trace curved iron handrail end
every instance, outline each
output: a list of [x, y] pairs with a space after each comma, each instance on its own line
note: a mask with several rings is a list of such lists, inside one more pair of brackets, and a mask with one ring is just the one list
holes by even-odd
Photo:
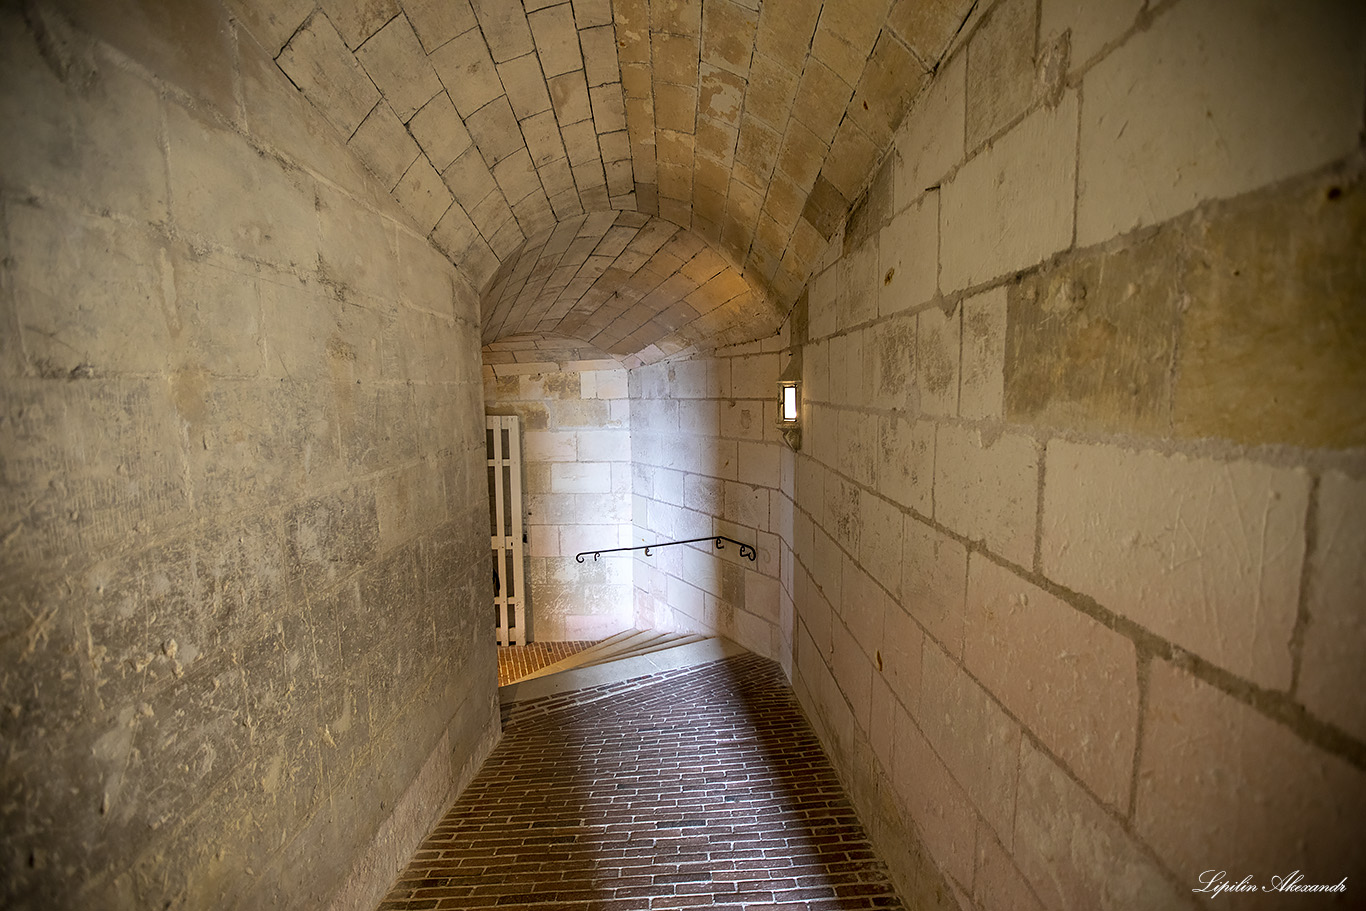
[[586, 551], [575, 555], [576, 562], [581, 563], [585, 562], [583, 558], [591, 552], [596, 562], [603, 553], [613, 553], [643, 550], [645, 556], [653, 556], [652, 549], [661, 547], [685, 544], [698, 543], [709, 540], [713, 541], [717, 550], [724, 549], [724, 542], [732, 542], [740, 547], [739, 553], [742, 558], [747, 558], [752, 562], [757, 560], [757, 551], [756, 547], [723, 535], [715, 535], [679, 541], [665, 542], [629, 547], [622, 547], [590, 552]]

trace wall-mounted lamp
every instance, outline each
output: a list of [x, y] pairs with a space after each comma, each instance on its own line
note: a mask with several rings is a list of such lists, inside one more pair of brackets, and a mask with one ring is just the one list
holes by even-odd
[[801, 445], [800, 404], [800, 382], [796, 380], [779, 380], [778, 385], [778, 419], [777, 424], [789, 446], [795, 450], [799, 450]]

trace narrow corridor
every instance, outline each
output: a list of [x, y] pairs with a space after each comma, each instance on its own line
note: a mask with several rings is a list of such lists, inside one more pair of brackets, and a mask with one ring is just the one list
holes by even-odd
[[879, 861], [777, 665], [751, 654], [525, 703], [506, 708], [503, 740], [469, 787], [424, 842], [381, 906], [381, 911], [484, 908], [581, 909], [857, 909], [901, 907]]

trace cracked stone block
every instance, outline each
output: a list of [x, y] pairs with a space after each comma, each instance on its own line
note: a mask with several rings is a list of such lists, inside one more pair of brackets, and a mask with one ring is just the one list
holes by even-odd
[[472, 145], [472, 140], [449, 97], [444, 91], [431, 99], [409, 122], [409, 129], [431, 163], [439, 171], [443, 171]]
[[405, 123], [434, 96], [442, 91], [442, 85], [406, 17], [398, 15], [356, 51], [356, 57], [387, 100], [400, 120]]
[[417, 34], [427, 54], [432, 54], [444, 44], [476, 27], [477, 21], [469, 0], [403, 0], [404, 11]]
[[479, 30], [471, 29], [443, 45], [432, 53], [430, 59], [461, 116], [467, 120], [503, 93], [503, 85]]
[[424, 155], [420, 155], [394, 188], [393, 197], [415, 221], [420, 231], [425, 235], [432, 230], [453, 202], [452, 194], [442, 181], [441, 176]]
[[387, 190], [391, 191], [421, 152], [417, 144], [391, 109], [381, 101], [373, 110], [348, 141], [348, 145], [366, 165]]
[[[567, 3], [530, 13], [528, 17], [542, 66], [547, 76], [553, 76], [583, 68], [585, 61], [580, 52], [579, 33], [576, 29], [572, 9]], [[615, 40], [610, 48], [611, 58], [615, 59]]]
[[322, 114], [346, 136], [350, 136], [367, 116], [380, 97], [379, 91], [350, 52], [330, 20], [325, 15], [315, 14], [293, 36], [277, 58], [280, 67]]
[[322, 9], [351, 49], [356, 49], [402, 11], [399, 0], [323, 0]]

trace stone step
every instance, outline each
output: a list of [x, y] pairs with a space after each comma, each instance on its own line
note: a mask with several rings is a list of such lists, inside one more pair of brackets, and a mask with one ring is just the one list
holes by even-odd
[[499, 688], [500, 704], [505, 705], [586, 688], [619, 682], [664, 671], [708, 663], [746, 653], [745, 649], [726, 639], [712, 637], [668, 645], [642, 653], [590, 665], [567, 668], [558, 672], [523, 679]]
[[592, 662], [626, 649], [630, 649], [657, 638], [662, 634], [646, 630], [626, 630], [567, 657], [543, 667], [520, 679], [524, 680], [555, 673]]
[[650, 642], [641, 644], [584, 662], [579, 665], [585, 667], [636, 656], [691, 643], [707, 638], [706, 636], [698, 635], [666, 634]]

